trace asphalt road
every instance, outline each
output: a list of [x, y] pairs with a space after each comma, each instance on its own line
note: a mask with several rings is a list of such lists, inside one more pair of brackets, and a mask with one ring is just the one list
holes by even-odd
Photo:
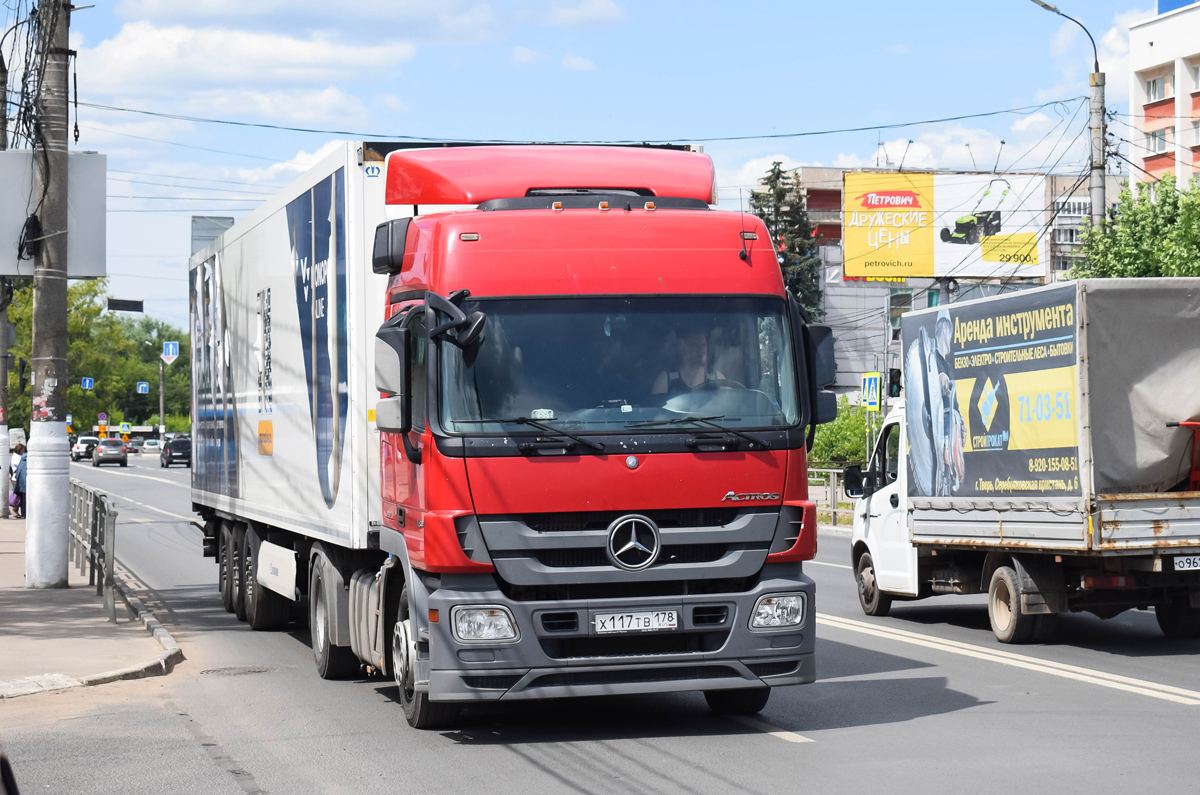
[[888, 792], [1112, 792], [1197, 791], [1196, 745], [1200, 730], [1200, 641], [1169, 641], [1160, 635], [1152, 613], [1132, 611], [1109, 621], [1066, 615], [1054, 644], [1022, 647], [1001, 646], [992, 638], [982, 597], [951, 597], [897, 605], [888, 619], [869, 619], [858, 609], [846, 538], [821, 536], [818, 559], [805, 565], [817, 583], [818, 683], [776, 691], [760, 719], [741, 721], [711, 715], [699, 693], [499, 705], [469, 710], [454, 731], [418, 732], [407, 727], [390, 680], [324, 682], [315, 675], [306, 630], [256, 634], [219, 607], [215, 563], [200, 556], [200, 532], [190, 525], [189, 469], [159, 469], [157, 459], [142, 457], [125, 469], [72, 465], [72, 476], [110, 491], [119, 505], [117, 556], [138, 579], [145, 598], [182, 645], [187, 658], [170, 676], [0, 702], [0, 732], [24, 792], [219, 793], [669, 793]]

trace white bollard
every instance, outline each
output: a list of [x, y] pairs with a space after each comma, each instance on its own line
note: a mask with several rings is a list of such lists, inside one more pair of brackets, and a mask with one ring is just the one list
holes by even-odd
[[25, 572], [27, 588], [64, 588], [68, 586], [69, 448], [65, 422], [35, 421], [31, 423], [26, 456], [26, 518]]

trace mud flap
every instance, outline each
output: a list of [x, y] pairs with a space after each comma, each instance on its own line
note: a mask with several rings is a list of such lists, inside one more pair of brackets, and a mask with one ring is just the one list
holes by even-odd
[[1065, 579], [1062, 568], [1037, 556], [1013, 555], [1013, 564], [1019, 581], [1021, 604], [1021, 612], [1026, 615], [1050, 614], [1063, 613], [1068, 611]]

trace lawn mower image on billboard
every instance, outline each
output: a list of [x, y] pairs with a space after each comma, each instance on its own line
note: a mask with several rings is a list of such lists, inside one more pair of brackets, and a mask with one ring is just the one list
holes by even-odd
[[[1010, 191], [1011, 187], [1006, 179], [996, 178], [991, 181], [983, 193], [974, 209], [969, 213], [956, 219], [954, 230], [944, 227], [940, 231], [940, 237], [943, 242], [972, 245], [980, 244], [981, 238], [997, 235], [1001, 232], [1001, 208]], [[987, 204], [995, 204], [994, 209], [981, 209]]]

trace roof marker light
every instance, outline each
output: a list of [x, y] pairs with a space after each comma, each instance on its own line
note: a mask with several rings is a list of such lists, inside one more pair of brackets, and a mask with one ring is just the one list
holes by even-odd
[[655, 202], [645, 202], [645, 211], [654, 211], [656, 208]]
[[741, 236], [743, 240], [758, 240], [757, 232], [746, 231], [741, 232]]
[[480, 239], [480, 235], [477, 233], [460, 233], [460, 240], [465, 241], [477, 241]]
[[563, 205], [561, 201], [556, 201], [552, 203], [552, 209], [555, 211], [562, 211]]
[[599, 204], [599, 211], [609, 211], [609, 202], [605, 201], [601, 201]]

